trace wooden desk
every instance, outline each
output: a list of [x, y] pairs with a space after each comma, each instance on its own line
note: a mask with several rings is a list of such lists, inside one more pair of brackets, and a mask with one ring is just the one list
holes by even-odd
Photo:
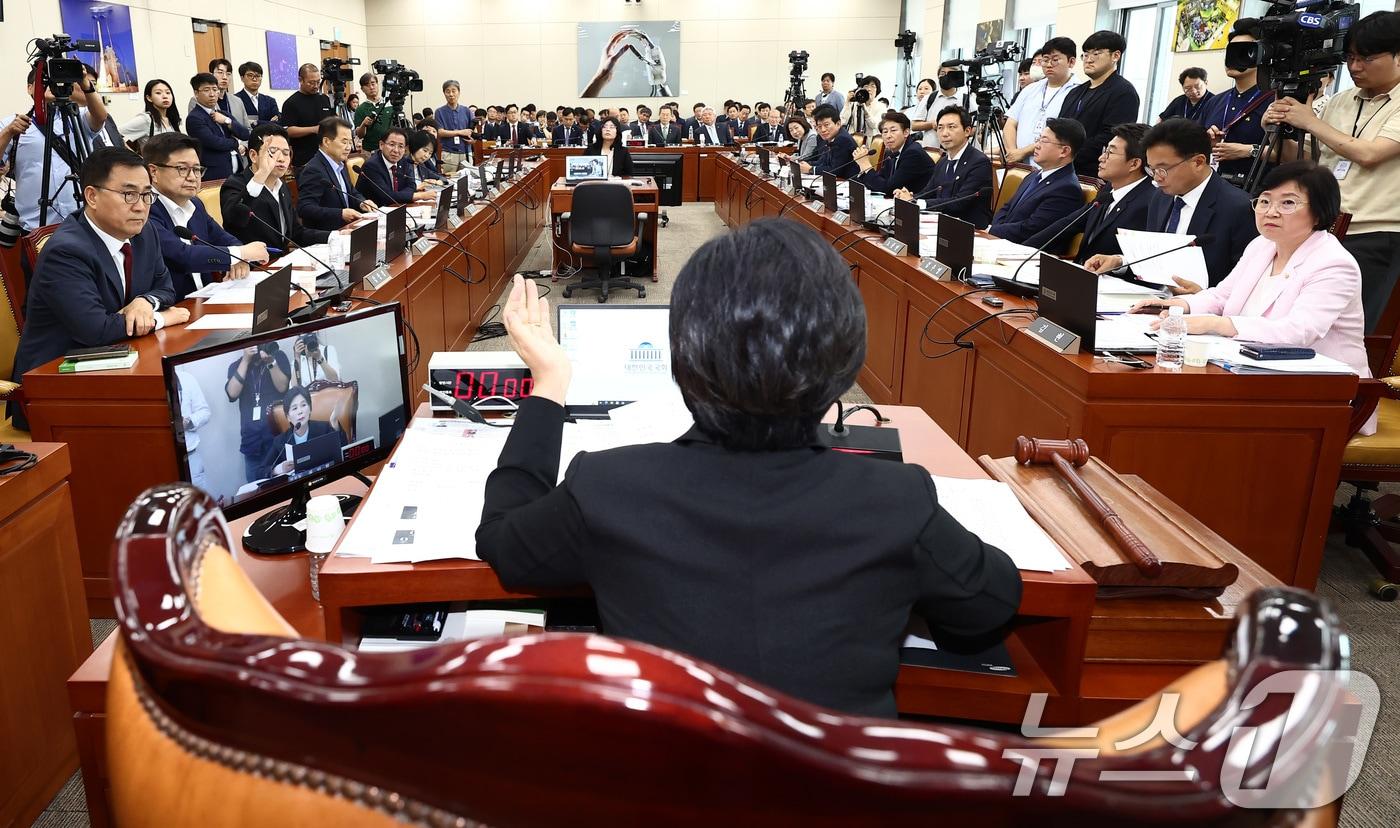
[[[60, 376], [57, 360], [28, 372], [23, 378], [33, 439], [69, 443], [73, 467], [71, 480], [82, 569], [90, 616], [109, 617], [112, 612], [107, 574], [112, 534], [127, 506], [145, 487], [179, 479], [162, 373], [161, 356], [192, 348], [207, 333], [178, 326], [130, 341], [140, 355], [132, 369]], [[541, 229], [547, 210], [547, 165], [539, 165], [508, 185], [494, 201], [501, 211], [483, 208], [450, 234], [453, 239], [486, 262], [486, 268], [444, 244], [422, 255], [407, 253], [388, 266], [392, 277], [377, 289], [356, 293], [383, 302], [402, 302], [405, 320], [416, 330], [422, 356], [409, 384], [419, 398], [427, 376], [428, 356], [435, 351], [464, 350], [506, 278], [521, 263]], [[192, 320], [207, 312], [248, 312], [251, 306], [205, 306], [202, 301], [188, 300]], [[476, 283], [468, 285], [446, 272], [448, 266]], [[417, 357], [410, 337], [410, 362]]]
[[28, 825], [36, 818], [71, 775], [78, 762], [77, 744], [66, 724], [68, 714], [59, 691], [67, 677], [92, 651], [68, 482], [70, 453], [63, 444], [27, 443], [20, 447], [39, 456], [37, 464], [24, 472], [0, 477], [0, 621], [6, 633], [0, 647], [0, 708], [3, 712], [4, 751], [0, 751], [0, 825]]
[[[564, 222], [560, 217], [563, 213], [572, 211], [573, 197], [576, 187], [568, 185], [561, 176], [555, 179], [550, 189], [550, 232], [552, 236], [552, 267], [555, 274], [553, 281], [558, 281], [560, 270], [566, 266], [576, 269], [583, 269], [593, 264], [593, 256], [586, 254], [577, 254], [572, 252], [571, 222]], [[658, 238], [659, 190], [654, 180], [649, 177], [629, 179], [636, 185], [619, 181], [629, 188], [632, 194], [634, 215], [647, 214], [649, 218], [643, 226], [642, 239], [650, 247], [652, 259], [651, 282], [659, 281], [657, 263], [659, 259]]]
[[[678, 146], [654, 147], [628, 147], [629, 152], [637, 156], [649, 154], [679, 154], [682, 158], [681, 202], [709, 201], [715, 199], [716, 159], [724, 153], [737, 151], [736, 147], [719, 147], [684, 144]], [[523, 149], [526, 156], [539, 154], [550, 164], [549, 181], [564, 176], [564, 158], [573, 155], [582, 155], [584, 147], [547, 147]], [[509, 154], [513, 149], [488, 147], [479, 141], [475, 142], [474, 157], [481, 158], [497, 154]]]
[[[919, 269], [917, 258], [894, 256], [874, 242], [857, 241], [844, 253], [864, 299], [868, 318], [868, 354], [858, 380], [875, 401], [920, 406], [971, 455], [1007, 456], [1017, 435], [1086, 439], [1094, 453], [1120, 473], [1137, 474], [1285, 583], [1312, 589], [1317, 580], [1357, 379], [1351, 376], [1237, 376], [1214, 366], [1174, 372], [1143, 371], [1095, 360], [1090, 354], [1062, 356], [1019, 332], [1030, 316], [993, 318], [970, 335], [971, 350], [937, 344], [922, 335], [927, 322], [930, 336], [941, 342], [992, 313], [966, 286], [935, 280]], [[779, 213], [812, 226], [829, 238], [848, 230], [815, 206], [794, 206], [793, 199], [725, 156], [717, 160], [721, 185], [715, 211], [731, 226]], [[1033, 303], [1005, 296], [1006, 308], [1034, 307]], [[930, 324], [930, 316], [945, 303], [949, 303]]]

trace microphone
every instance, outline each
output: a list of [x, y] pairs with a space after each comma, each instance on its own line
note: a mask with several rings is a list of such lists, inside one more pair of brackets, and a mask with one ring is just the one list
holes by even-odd
[[337, 293], [344, 290], [339, 274], [333, 268], [313, 254], [304, 246], [297, 243], [288, 235], [259, 217], [252, 209], [247, 209], [247, 216], [273, 232], [290, 248], [300, 249], [316, 262], [321, 265], [336, 279]]
[[[386, 191], [371, 177], [366, 176], [362, 170], [361, 178], [371, 184], [386, 197], [388, 202], [404, 208], [406, 217], [413, 222], [416, 235], [420, 237], [427, 232], [420, 221], [407, 209], [413, 204], [399, 204], [397, 197], [393, 194]], [[382, 207], [375, 207], [376, 211], [383, 215], [387, 215], [389, 211]]]
[[1075, 226], [1081, 218], [1085, 217], [1091, 211], [1101, 206], [1101, 202], [1095, 200], [1081, 210], [1063, 227], [1049, 239], [1037, 248], [1035, 252], [1022, 261], [1013, 273], [1011, 282], [1019, 283], [1019, 274], [1029, 261], [1036, 258], [1047, 248], [1067, 232], [1070, 228]]
[[[486, 281], [489, 274], [489, 268], [485, 261], [465, 247], [459, 244], [447, 234], [434, 233], [432, 237], [435, 242], [444, 244], [461, 253], [470, 259], [475, 259], [481, 266], [483, 270], [483, 278], [474, 282], [467, 278], [462, 276], [455, 271], [444, 265], [444, 269], [451, 273], [465, 284], [480, 284]], [[467, 272], [470, 273], [470, 264]]]
[[932, 212], [945, 212], [944, 208], [951, 206], [960, 205], [989, 195], [991, 191], [991, 187], [983, 187], [971, 193], [942, 200], [934, 200], [932, 204], [924, 208], [925, 211]]
[[1191, 247], [1200, 246], [1214, 242], [1215, 238], [1212, 234], [1204, 234], [1190, 241], [1175, 247], [1125, 263], [1109, 271], [1105, 271], [1105, 275], [1136, 281], [1133, 277], [1129, 276], [1128, 272], [1132, 266], [1174, 252]]
[[[245, 263], [251, 267], [255, 266], [255, 263], [234, 254], [225, 247], [215, 245], [203, 239], [188, 229], [188, 227], [176, 226], [175, 231], [177, 237], [187, 241], [193, 242], [224, 252], [232, 258]], [[307, 296], [309, 301], [314, 305], [316, 298], [293, 280], [290, 285], [295, 289], [300, 291]]]

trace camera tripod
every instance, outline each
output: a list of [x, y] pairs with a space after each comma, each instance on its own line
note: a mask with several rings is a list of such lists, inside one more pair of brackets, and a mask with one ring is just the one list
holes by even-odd
[[[1297, 148], [1296, 160], [1303, 160], [1306, 133], [1286, 124], [1271, 124], [1264, 127], [1265, 137], [1256, 147], [1250, 169], [1240, 186], [1251, 196], [1257, 196], [1268, 168], [1282, 162], [1285, 140], [1295, 140]], [[1307, 106], [1307, 99], [1318, 90], [1318, 80], [1312, 79], [1290, 78], [1276, 79], [1271, 85], [1277, 101], [1288, 97]], [[1312, 143], [1312, 155], [1315, 162], [1321, 152], [1315, 139]]]
[[789, 117], [800, 113], [802, 102], [806, 99], [804, 79], [803, 75], [797, 72], [794, 66], [794, 73], [791, 77], [790, 84], [785, 93], [783, 104], [784, 115]]
[[1006, 164], [1006, 149], [1002, 127], [1004, 120], [1007, 102], [999, 90], [984, 91], [975, 92], [976, 108], [972, 113], [974, 128], [974, 141], [976, 146], [989, 150], [995, 148], [1000, 159]]
[[[29, 115], [38, 126], [45, 144], [42, 165], [42, 178], [39, 205], [39, 226], [48, 225], [49, 209], [55, 208], [59, 193], [51, 192], [51, 174], [54, 155], [58, 156], [70, 168], [63, 186], [71, 186], [74, 205], [82, 206], [83, 200], [78, 174], [90, 151], [78, 109], [72, 100], [70, 84], [56, 84], [50, 87], [56, 99], [44, 105], [43, 119], [38, 118], [38, 109], [31, 108]], [[54, 132], [55, 117], [59, 119], [63, 133], [61, 137]]]

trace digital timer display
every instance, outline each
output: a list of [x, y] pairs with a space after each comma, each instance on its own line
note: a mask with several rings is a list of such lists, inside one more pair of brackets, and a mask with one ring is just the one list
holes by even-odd
[[455, 372], [452, 394], [457, 399], [472, 401], [493, 397], [500, 397], [511, 400], [519, 400], [530, 396], [533, 386], [533, 379], [528, 368], [495, 368], [483, 370], [459, 370]]

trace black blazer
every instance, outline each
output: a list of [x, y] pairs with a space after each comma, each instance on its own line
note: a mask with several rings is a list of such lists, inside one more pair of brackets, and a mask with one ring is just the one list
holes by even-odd
[[1078, 174], [1097, 177], [1099, 157], [1103, 149], [1112, 138], [1111, 129], [1121, 124], [1136, 122], [1140, 100], [1136, 87], [1118, 72], [1114, 72], [1099, 88], [1091, 89], [1089, 83], [1082, 83], [1067, 93], [1061, 107], [1061, 117], [1077, 120], [1085, 129], [1086, 141], [1073, 160]]
[[181, 300], [196, 289], [192, 273], [209, 274], [228, 271], [233, 261], [228, 248], [242, 244], [240, 240], [228, 233], [210, 216], [201, 199], [195, 198], [190, 201], [195, 211], [187, 226], [188, 231], [209, 244], [203, 244], [193, 241], [187, 243], [177, 235], [175, 223], [162, 201], [158, 200], [150, 207], [148, 226], [155, 229], [177, 298]]
[[239, 140], [246, 140], [251, 136], [245, 125], [235, 118], [226, 126], [215, 123], [211, 115], [201, 107], [195, 107], [194, 111], [188, 113], [183, 123], [186, 133], [200, 143], [198, 153], [201, 165], [207, 167], [202, 180], [209, 181], [225, 179], [235, 170], [231, 153], [239, 149]]
[[362, 201], [355, 189], [350, 186], [347, 169], [344, 178], [340, 177], [322, 152], [318, 150], [298, 173], [297, 178], [298, 191], [297, 210], [303, 222], [310, 228], [331, 231], [338, 230], [346, 224], [341, 212], [348, 207], [358, 209]]
[[[620, 138], [614, 142], [611, 154], [611, 176], [628, 177], [633, 176], [633, 164], [630, 154]], [[601, 155], [601, 142], [595, 141], [585, 150], [584, 155]]]
[[[475, 549], [508, 588], [592, 587], [606, 634], [650, 643], [695, 656], [811, 702], [856, 714], [892, 717], [903, 630], [912, 612], [927, 618], [935, 636], [978, 636], [997, 629], [1016, 613], [1022, 592], [1019, 574], [1007, 554], [982, 542], [939, 507], [929, 472], [918, 466], [855, 457], [812, 446], [782, 451], [734, 453], [695, 428], [672, 443], [640, 445], [575, 456], [561, 484], [555, 486], [565, 411], [552, 401], [534, 396], [523, 401], [497, 466], [488, 479]], [[633, 493], [625, 504], [615, 496], [621, 489]]]
[[897, 156], [887, 152], [879, 168], [874, 168], [855, 177], [870, 190], [888, 195], [901, 188], [907, 189], [912, 193], [920, 193], [928, 186], [935, 169], [935, 164], [921, 145], [911, 140], [906, 140]]
[[1215, 93], [1207, 91], [1200, 101], [1194, 106], [1190, 104], [1189, 100], [1185, 94], [1180, 95], [1173, 99], [1159, 115], [1159, 119], [1164, 120], [1176, 117], [1184, 117], [1199, 123], [1203, 121], [1205, 111], [1210, 100], [1214, 97]]
[[[1210, 239], [1201, 245], [1211, 286], [1217, 284], [1227, 276], [1242, 256], [1245, 248], [1258, 234], [1248, 194], [1212, 173], [1190, 220], [1187, 232], [1198, 237], [1209, 235]], [[1174, 198], [1162, 193], [1162, 198], [1153, 200], [1149, 207], [1147, 221], [1149, 231], [1165, 231]]]
[[124, 276], [81, 210], [67, 217], [46, 243], [37, 261], [27, 297], [26, 318], [14, 361], [14, 381], [21, 381], [24, 373], [74, 349], [114, 344], [127, 339], [125, 319], [119, 311], [137, 296], [154, 296], [162, 310], [178, 301], [154, 226], [148, 221], [140, 234], [131, 238], [133, 258], [131, 291], [126, 291]]
[[1108, 188], [1101, 191], [1097, 200], [1101, 207], [1082, 216], [1071, 214], [1056, 222], [1025, 241], [1026, 246], [1039, 248], [1063, 231], [1053, 246], [1046, 249], [1057, 255], [1067, 248], [1077, 231], [1085, 233], [1074, 261], [1082, 263], [1095, 255], [1121, 255], [1122, 251], [1116, 237], [1117, 229], [1149, 230], [1148, 215], [1149, 206], [1163, 196], [1150, 179], [1145, 179], [1129, 191], [1121, 202], [1115, 203]]
[[370, 200], [381, 206], [412, 203], [416, 187], [411, 175], [396, 163], [395, 175], [396, 181], [391, 176], [384, 157], [380, 151], [375, 151], [365, 161], [361, 168], [354, 188], [366, 199]]
[[673, 121], [664, 130], [659, 123], [653, 124], [650, 128], [648, 140], [650, 144], [668, 146], [679, 145], [683, 139], [684, 133], [679, 124]]
[[753, 142], [775, 142], [790, 141], [791, 139], [786, 132], [786, 124], [780, 122], [776, 127], [766, 123], [759, 123], [752, 137]]
[[583, 131], [578, 124], [574, 124], [566, 129], [563, 124], [555, 125], [552, 135], [552, 143], [556, 146], [583, 146]]
[[[305, 227], [294, 208], [289, 186], [284, 182], [275, 196], [265, 187], [255, 199], [246, 191], [254, 173], [251, 169], [236, 173], [225, 180], [220, 189], [220, 202], [225, 229], [244, 242], [260, 241], [272, 248], [287, 249], [287, 238], [300, 247], [326, 243], [330, 232]], [[249, 217], [248, 211], [252, 212], [259, 220]]]
[[485, 131], [484, 139], [488, 141], [500, 141], [509, 145], [518, 146], [526, 144], [536, 136], [535, 127], [522, 121], [516, 123], [516, 141], [512, 144], [510, 137], [510, 123], [502, 121], [492, 125]]
[[[718, 138], [718, 145], [732, 145], [734, 141], [727, 122], [716, 121], [714, 124], [715, 132]], [[712, 144], [706, 125], [697, 122], [692, 128], [690, 136], [697, 144]]]
[[1046, 180], [1035, 186], [1031, 185], [1041, 173], [1037, 170], [1026, 176], [1009, 202], [997, 213], [988, 229], [992, 235], [1021, 244], [1060, 218], [1084, 207], [1083, 192], [1072, 164], [1067, 164], [1048, 175]]
[[[923, 203], [925, 209], [953, 216], [983, 229], [992, 222], [993, 171], [990, 159], [969, 141], [954, 167], [946, 151], [935, 167], [933, 175], [927, 187], [930, 191]], [[980, 192], [980, 196], [968, 198]]]
[[[275, 437], [262, 462], [264, 478], [273, 476], [272, 469], [286, 459], [286, 447], [292, 440], [292, 431], [289, 426], [288, 430]], [[308, 420], [308, 439], [320, 437], [334, 432], [340, 436], [340, 444], [344, 445], [344, 435], [326, 421]]]

